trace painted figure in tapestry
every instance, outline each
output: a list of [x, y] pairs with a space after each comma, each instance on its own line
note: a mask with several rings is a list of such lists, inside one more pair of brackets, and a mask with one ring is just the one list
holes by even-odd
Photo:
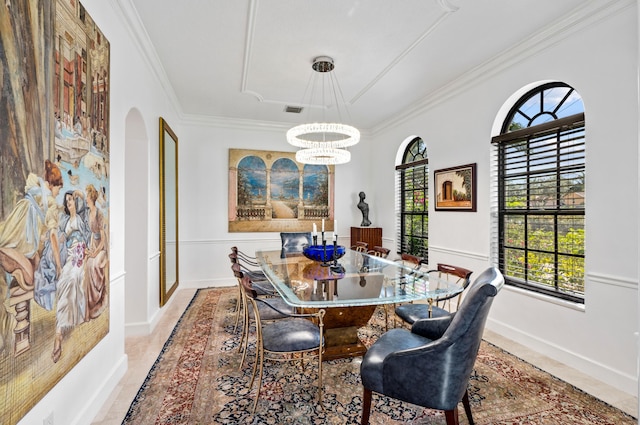
[[[4, 273], [0, 290], [5, 299], [9, 296], [9, 288], [15, 293], [26, 293], [32, 289], [34, 272], [39, 263], [41, 240], [42, 236], [58, 226], [59, 210], [55, 199], [63, 185], [63, 180], [59, 167], [47, 160], [45, 164], [45, 171], [44, 178], [40, 178], [31, 172], [27, 179], [24, 196], [17, 204], [4, 221], [0, 222], [0, 268]], [[9, 348], [11, 339], [11, 317], [6, 309], [0, 307], [0, 352]]]
[[0, 82], [0, 191], [0, 392], [6, 396], [0, 404], [0, 424], [15, 424], [109, 332], [109, 264], [108, 255], [109, 215], [109, 66], [110, 58], [109, 43], [80, 2], [40, 0], [9, 1], [0, 8], [0, 66], [6, 78]]

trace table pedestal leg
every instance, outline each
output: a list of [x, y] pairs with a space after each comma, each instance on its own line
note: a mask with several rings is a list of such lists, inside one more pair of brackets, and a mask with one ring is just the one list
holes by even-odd
[[324, 320], [325, 326], [325, 352], [322, 358], [327, 360], [360, 356], [364, 355], [367, 351], [366, 347], [360, 340], [358, 336], [358, 329], [366, 325], [375, 311], [376, 306], [360, 306], [356, 307], [334, 308], [327, 308]]

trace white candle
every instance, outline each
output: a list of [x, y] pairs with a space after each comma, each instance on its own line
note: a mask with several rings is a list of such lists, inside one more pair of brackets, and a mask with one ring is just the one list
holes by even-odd
[[316, 237], [317, 237], [317, 227], [315, 223], [313, 223], [313, 236]]
[[322, 219], [322, 231], [324, 234], [325, 228], [325, 219]]
[[337, 242], [337, 238], [338, 236], [336, 232], [334, 232], [334, 241]]
[[334, 222], [334, 233], [338, 234], [337, 233], [337, 228], [338, 230], [337, 223], [337, 219], [335, 219]]

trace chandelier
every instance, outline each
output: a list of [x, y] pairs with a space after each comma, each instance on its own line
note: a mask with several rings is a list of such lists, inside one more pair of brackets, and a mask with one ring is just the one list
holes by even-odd
[[[332, 57], [320, 56], [313, 59], [312, 68], [317, 74], [312, 74], [311, 79], [319, 74], [322, 78], [320, 91], [322, 97], [323, 113], [322, 122], [314, 122], [295, 126], [287, 131], [287, 142], [293, 146], [300, 148], [296, 154], [296, 159], [299, 163], [328, 165], [346, 163], [350, 161], [351, 155], [347, 148], [358, 143], [360, 139], [360, 133], [355, 127], [337, 122], [326, 122], [324, 115], [329, 106], [325, 106], [325, 101], [328, 97], [334, 101], [334, 105], [337, 110], [338, 119], [342, 122], [340, 104], [341, 102], [346, 113], [346, 106], [336, 77], [333, 71], [335, 66]], [[309, 96], [313, 96], [314, 90], [313, 86]]]

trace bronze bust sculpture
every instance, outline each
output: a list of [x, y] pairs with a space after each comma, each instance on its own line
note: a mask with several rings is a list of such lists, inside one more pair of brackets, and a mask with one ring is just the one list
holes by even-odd
[[368, 217], [369, 213], [369, 206], [364, 200], [366, 196], [364, 192], [360, 192], [359, 195], [360, 200], [358, 204], [357, 203], [358, 210], [359, 208], [362, 213], [363, 218], [362, 221], [361, 226], [367, 227], [366, 226], [371, 226], [371, 222]]

